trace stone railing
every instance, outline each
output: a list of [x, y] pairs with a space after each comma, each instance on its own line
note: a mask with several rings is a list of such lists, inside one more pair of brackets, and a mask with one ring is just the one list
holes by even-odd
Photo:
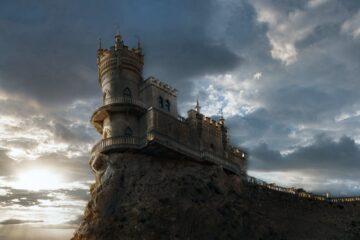
[[120, 147], [140, 148], [143, 145], [144, 141], [137, 137], [128, 137], [122, 136], [124, 137], [116, 137], [108, 138], [100, 140], [97, 144], [95, 144], [91, 150], [91, 154], [93, 155], [97, 153], [101, 152], [115, 148]]
[[113, 104], [130, 104], [139, 106], [143, 108], [147, 109], [146, 105], [142, 102], [138, 100], [132, 99], [134, 98], [122, 97], [111, 97], [109, 98], [105, 98], [103, 103], [104, 105]]
[[243, 174], [241, 169], [238, 165], [227, 160], [226, 158], [218, 156], [211, 152], [207, 151], [201, 151], [200, 154], [201, 158], [202, 158], [216, 164], [217, 165], [219, 165], [226, 169], [231, 171], [239, 175]]
[[330, 197], [327, 195], [323, 195], [315, 194], [308, 192], [305, 191], [301, 189], [282, 187], [283, 186], [278, 186], [272, 183], [270, 184], [264, 181], [251, 176], [243, 175], [242, 177], [249, 183], [256, 185], [262, 186], [262, 187], [276, 191], [292, 194], [301, 198], [312, 199], [312, 200], [323, 201], [334, 203], [343, 203], [360, 202], [360, 196], [340, 197]]

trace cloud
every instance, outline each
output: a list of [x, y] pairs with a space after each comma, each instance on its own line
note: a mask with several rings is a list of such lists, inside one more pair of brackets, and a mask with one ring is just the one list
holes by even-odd
[[349, 176], [360, 177], [358, 170], [360, 167], [360, 146], [352, 139], [346, 136], [341, 137], [337, 142], [325, 135], [317, 135], [311, 144], [296, 148], [293, 152], [282, 154], [279, 151], [270, 149], [266, 143], [261, 144], [252, 150], [252, 164], [254, 169], [265, 170], [272, 170], [276, 171], [280, 170], [317, 171], [322, 171], [327, 172], [339, 177], [343, 176], [344, 177]]
[[310, 0], [308, 4], [310, 8], [315, 8], [319, 7], [329, 1], [330, 0]]
[[17, 189], [9, 187], [4, 187], [1, 189], [6, 190], [6, 194], [0, 196], [0, 202], [1, 206], [13, 206], [15, 205], [23, 207], [27, 207], [36, 206], [42, 208], [50, 207], [55, 208], [71, 207], [78, 206], [79, 202], [81, 203], [85, 202], [89, 200], [89, 190], [86, 188], [79, 188], [75, 186], [69, 186], [69, 188], [63, 188], [52, 190], [45, 190], [33, 191], [21, 189]]
[[12, 174], [16, 164], [15, 163], [12, 159], [8, 157], [6, 153], [7, 151], [2, 149], [1, 151], [0, 149], [0, 176], [2, 176]]
[[12, 219], [6, 219], [8, 220], [4, 220], [0, 222], [0, 225], [14, 225], [18, 224], [31, 223], [39, 223], [44, 221], [38, 220], [28, 220]]
[[347, 20], [342, 24], [341, 29], [344, 32], [351, 35], [354, 39], [356, 39], [360, 38], [360, 9], [357, 14], [355, 14], [352, 18]]
[[257, 18], [260, 23], [265, 23], [268, 27], [267, 36], [271, 45], [271, 56], [287, 65], [293, 64], [298, 60], [299, 54], [299, 49], [296, 47], [297, 43], [303, 41], [315, 32], [315, 30], [324, 25], [335, 24], [339, 24], [346, 19], [348, 13], [345, 6], [338, 2], [331, 0], [327, 1], [323, 0], [310, 1], [306, 3], [306, 1], [297, 1], [297, 4], [284, 4], [280, 7], [277, 0], [267, 1], [258, 0], [254, 2], [254, 6], [257, 12]]
[[77, 217], [67, 222], [66, 223], [66, 224], [75, 225], [79, 225], [84, 218], [84, 216], [82, 215], [78, 215]]
[[[358, 183], [360, 179], [359, 169], [360, 167], [360, 145], [356, 144], [354, 140], [346, 136], [344, 136], [338, 140], [334, 140], [325, 135], [317, 135], [311, 144], [304, 146], [298, 147], [292, 151], [286, 153], [270, 148], [265, 142], [250, 150], [250, 170], [254, 175], [271, 182], [275, 182], [280, 185], [300, 187], [313, 191], [322, 192], [329, 192], [336, 195], [356, 195], [360, 194], [360, 189]], [[280, 173], [275, 175], [271, 173]]]
[[89, 116], [100, 103], [100, 91], [97, 80], [95, 51], [98, 37], [102, 36], [104, 47], [113, 44], [113, 35], [118, 27], [130, 47], [136, 44], [135, 34], [140, 37], [145, 53], [145, 76], [153, 75], [179, 89], [179, 101], [180, 113], [193, 106], [195, 98], [199, 95], [203, 112], [208, 115], [218, 116], [222, 107], [233, 143], [266, 154], [277, 161], [257, 165], [267, 171], [279, 169], [289, 170], [281, 164], [288, 155], [301, 162], [306, 156], [291, 155], [316, 142], [314, 136], [326, 134], [336, 147], [344, 134], [358, 145], [360, 141], [359, 102], [359, 54], [353, 50], [360, 47], [356, 32], [360, 1], [318, 0], [282, 1], [276, 0], [232, 1], [157, 1], [151, 4], [144, 0], [136, 1], [124, 0], [119, 1], [33, 2], [22, 3], [14, 1], [3, 4], [0, 10], [0, 26], [3, 30], [0, 46], [4, 50], [0, 58], [0, 147], [0, 175], [9, 179], [16, 169], [46, 165], [67, 175], [69, 181], [85, 181], [92, 178], [88, 165], [89, 149], [100, 138], [89, 123]]
[[[208, 32], [205, 26], [212, 19], [212, 15], [217, 5], [217, 1], [200, 1], [195, 4], [191, 1], [174, 2], [160, 1], [151, 5], [146, 1], [112, 1], [108, 3], [100, 3], [96, 1], [80, 1], [74, 4], [69, 2], [40, 4], [28, 3], [23, 4], [5, 3], [1, 11], [0, 24], [4, 31], [0, 44], [6, 50], [0, 59], [0, 86], [11, 93], [23, 95], [35, 100], [42, 105], [58, 105], [70, 103], [74, 100], [101, 96], [97, 83], [96, 52], [98, 36], [104, 36], [104, 45], [109, 46], [114, 41], [110, 37], [116, 30], [116, 25], [120, 24], [121, 30], [127, 43], [131, 45], [135, 42], [135, 35], [139, 35], [145, 48], [146, 74], [156, 74], [159, 78], [174, 84], [176, 88], [181, 80], [185, 82], [191, 78], [208, 73], [221, 73], [232, 69], [238, 65], [241, 58], [227, 47], [223, 42], [215, 40]], [[16, 13], [22, 16], [15, 19], [10, 16]], [[83, 4], [88, 6], [85, 10]], [[104, 9], [103, 13], [98, 9]], [[99, 16], [96, 20], [93, 16]], [[126, 19], [125, 25], [122, 19]], [[109, 4], [114, 7], [108, 8]]]

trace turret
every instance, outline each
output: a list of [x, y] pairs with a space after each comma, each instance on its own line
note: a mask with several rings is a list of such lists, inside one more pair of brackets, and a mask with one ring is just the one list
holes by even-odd
[[139, 130], [138, 116], [143, 113], [145, 109], [140, 101], [139, 88], [143, 81], [142, 73], [144, 61], [144, 57], [140, 49], [136, 48], [130, 49], [124, 42], [120, 34], [116, 34], [114, 45], [107, 49], [102, 47], [100, 40], [99, 44], [99, 48], [97, 52], [97, 60], [99, 75], [99, 83], [101, 87], [103, 96], [103, 106], [98, 109], [94, 114], [92, 118], [92, 122], [98, 131], [102, 135], [103, 139], [117, 137], [138, 137], [140, 133]]
[[100, 45], [98, 52], [98, 60], [99, 80], [103, 93], [103, 99], [117, 97], [121, 97], [125, 95], [125, 97], [138, 98], [139, 91], [138, 87], [142, 80], [143, 60], [144, 57], [141, 51], [137, 49], [129, 49], [124, 43], [120, 34], [116, 34], [115, 37], [115, 44], [109, 49], [102, 49]]

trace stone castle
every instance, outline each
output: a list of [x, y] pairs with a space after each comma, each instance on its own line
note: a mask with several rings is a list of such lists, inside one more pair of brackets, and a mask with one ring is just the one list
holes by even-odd
[[290, 194], [298, 197], [330, 202], [360, 202], [360, 196], [340, 197], [330, 197], [329, 194], [319, 195], [307, 192], [301, 189], [283, 187], [248, 176], [246, 172], [247, 156], [244, 151], [230, 144], [225, 119], [222, 117], [217, 121], [203, 115], [198, 101], [194, 109], [189, 109], [187, 119], [177, 114], [177, 90], [153, 77], [148, 78], [144, 80], [142, 73], [144, 62], [144, 56], [140, 44], [135, 48], [130, 48], [124, 43], [120, 34], [115, 36], [115, 45], [106, 50], [100, 46], [97, 52], [98, 76], [103, 96], [103, 104], [92, 115], [91, 122], [103, 138], [92, 148], [90, 164], [95, 172], [101, 173], [105, 161], [104, 154], [117, 152], [124, 153], [143, 153], [147, 155], [183, 159], [216, 165], [230, 172], [239, 176], [248, 183], [257, 185], [265, 188]]
[[115, 36], [115, 45], [106, 50], [100, 46], [97, 52], [98, 76], [103, 96], [103, 105], [94, 112], [91, 118], [91, 122], [103, 138], [91, 149], [92, 157], [91, 166], [96, 172], [101, 166], [99, 154], [113, 152], [139, 152], [152, 155], [171, 156], [181, 156], [186, 159], [206, 163], [215, 164], [226, 170], [238, 175], [246, 175], [246, 155], [244, 151], [230, 144], [224, 118], [222, 117], [217, 121], [203, 115], [200, 111], [200, 107], [198, 102], [194, 109], [189, 110], [186, 118], [178, 115], [177, 102], [177, 90], [153, 77], [143, 79], [144, 56], [140, 44], [135, 48], [130, 48], [124, 43], [120, 34]]
[[199, 104], [193, 109], [189, 110], [187, 118], [179, 117], [176, 105], [176, 90], [152, 77], [144, 80], [142, 76], [143, 58], [141, 47], [129, 49], [123, 42], [119, 34], [115, 38], [115, 45], [109, 49], [98, 48], [99, 81], [103, 95], [103, 104], [94, 113], [91, 118], [92, 123], [103, 138], [92, 148], [90, 164], [95, 176], [95, 181], [90, 188], [90, 199], [85, 209], [83, 219], [71, 240], [145, 239], [149, 240], [170, 239], [236, 239], [259, 240], [292, 239], [296, 240], [311, 239], [360, 239], [360, 196], [346, 197], [333, 197], [313, 194], [300, 189], [282, 187], [259, 180], [246, 174], [246, 164], [247, 156], [242, 150], [230, 145], [224, 118], [215, 121], [201, 114]]

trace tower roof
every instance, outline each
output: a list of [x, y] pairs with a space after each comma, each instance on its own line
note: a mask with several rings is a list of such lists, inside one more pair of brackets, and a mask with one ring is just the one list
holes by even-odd
[[199, 99], [197, 96], [197, 99], [195, 109], [198, 113], [200, 113], [201, 107], [199, 103]]

